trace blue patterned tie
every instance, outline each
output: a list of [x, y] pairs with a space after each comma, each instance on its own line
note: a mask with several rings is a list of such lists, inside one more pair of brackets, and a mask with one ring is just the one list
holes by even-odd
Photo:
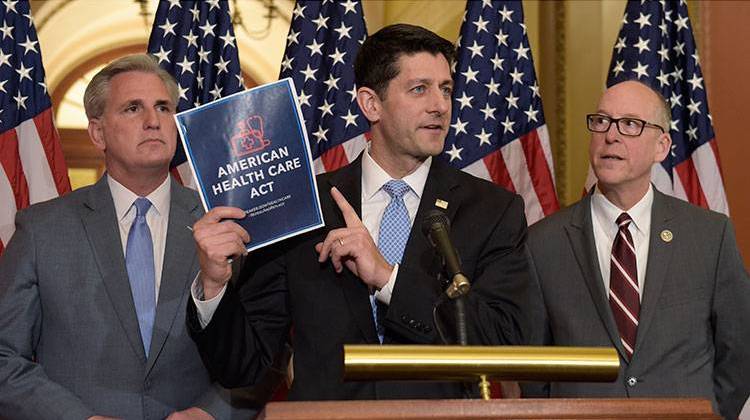
[[154, 254], [151, 233], [146, 220], [146, 215], [151, 205], [148, 199], [140, 197], [136, 199], [134, 203], [137, 213], [129, 231], [126, 249], [126, 266], [142, 339], [146, 356], [148, 357], [155, 315], [156, 302], [155, 291]]
[[[410, 190], [409, 184], [401, 180], [390, 180], [381, 188], [392, 197], [384, 212], [380, 225], [378, 240], [378, 249], [389, 264], [394, 265], [400, 263], [403, 255], [404, 251], [411, 229], [409, 215], [402, 196]], [[378, 305], [373, 295], [370, 296], [378, 337], [381, 343], [383, 342], [384, 330], [382, 323], [378, 321]]]

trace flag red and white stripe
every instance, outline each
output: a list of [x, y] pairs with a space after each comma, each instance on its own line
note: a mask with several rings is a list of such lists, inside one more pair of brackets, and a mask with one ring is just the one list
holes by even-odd
[[1, 62], [0, 67], [0, 120], [0, 254], [4, 250], [15, 230], [15, 218], [17, 211], [33, 204], [51, 199], [70, 191], [70, 184], [58, 133], [54, 125], [50, 98], [47, 93], [38, 41], [28, 2], [15, 2], [0, 5], [0, 19], [11, 32], [3, 34], [0, 47]]
[[559, 209], [555, 186], [553, 162], [547, 126], [545, 124], [510, 142], [498, 150], [463, 168], [463, 170], [475, 176], [489, 180], [505, 188], [522, 196], [524, 200], [526, 217], [529, 224], [539, 220]]
[[336, 170], [347, 165], [357, 158], [367, 145], [369, 132], [358, 135], [324, 152], [318, 157], [313, 160], [313, 167], [316, 174], [319, 174]]
[[15, 128], [4, 132], [0, 136], [0, 253], [14, 232], [14, 222], [16, 211], [32, 204], [52, 199], [71, 190], [66, 167], [61, 148], [59, 136], [53, 124], [51, 107], [33, 118], [25, 121]]

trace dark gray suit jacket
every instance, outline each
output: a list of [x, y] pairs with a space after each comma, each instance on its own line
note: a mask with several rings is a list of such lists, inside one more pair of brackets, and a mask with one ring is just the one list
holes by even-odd
[[[648, 261], [634, 355], [631, 361], [626, 360], [601, 276], [592, 228], [590, 195], [570, 207], [544, 219], [530, 228], [527, 246], [532, 274], [539, 280], [546, 309], [543, 344], [570, 346], [614, 346], [620, 355], [621, 371], [614, 383], [552, 383], [545, 388], [551, 397], [646, 397], [691, 396], [708, 398], [724, 417], [737, 417], [750, 391], [750, 326], [750, 281], [737, 248], [732, 225], [726, 216], [699, 208], [654, 190]], [[667, 230], [672, 233], [671, 241], [663, 240], [661, 233]]]
[[186, 330], [184, 321], [190, 284], [199, 268], [191, 232], [187, 229], [204, 213], [196, 194], [172, 181], [170, 211], [162, 276], [150, 353], [145, 355], [130, 289], [113, 202], [107, 181], [104, 176], [98, 183], [53, 200], [35, 205], [17, 214], [15, 233], [0, 261], [0, 417], [24, 419], [83, 419], [95, 414], [134, 419], [162, 419], [173, 411], [197, 405], [220, 418], [230, 417], [227, 392], [212, 383]]

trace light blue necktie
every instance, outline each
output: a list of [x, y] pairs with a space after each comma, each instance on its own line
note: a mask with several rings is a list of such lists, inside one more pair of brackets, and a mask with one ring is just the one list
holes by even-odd
[[156, 302], [155, 291], [154, 254], [151, 233], [146, 220], [146, 215], [151, 205], [148, 199], [140, 197], [135, 200], [134, 204], [137, 213], [129, 231], [126, 249], [126, 264], [130, 285], [146, 356], [148, 357], [155, 315]]
[[[404, 251], [411, 229], [409, 215], [402, 196], [410, 190], [409, 184], [401, 180], [390, 180], [381, 188], [390, 195], [391, 199], [384, 212], [380, 225], [378, 240], [378, 249], [389, 264], [394, 265], [400, 263], [403, 255]], [[370, 297], [378, 336], [381, 343], [383, 342], [384, 332], [384, 327], [378, 320], [378, 305], [373, 294]]]

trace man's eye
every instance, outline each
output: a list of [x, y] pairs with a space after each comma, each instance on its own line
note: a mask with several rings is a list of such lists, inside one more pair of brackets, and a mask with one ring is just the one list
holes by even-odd
[[126, 113], [127, 112], [133, 112], [137, 111], [138, 107], [136, 105], [132, 105], [125, 108]]
[[628, 127], [639, 127], [640, 125], [640, 121], [632, 119], [627, 119], [627, 118], [621, 120], [621, 124], [623, 124]]
[[609, 118], [608, 118], [601, 116], [596, 116], [592, 117], [594, 123], [600, 125], [609, 123]]
[[443, 90], [442, 91], [445, 96], [452, 96], [453, 91], [452, 87], [445, 87], [441, 89]]
[[417, 86], [412, 89], [415, 93], [424, 93], [425, 91], [425, 87], [423, 86]]

